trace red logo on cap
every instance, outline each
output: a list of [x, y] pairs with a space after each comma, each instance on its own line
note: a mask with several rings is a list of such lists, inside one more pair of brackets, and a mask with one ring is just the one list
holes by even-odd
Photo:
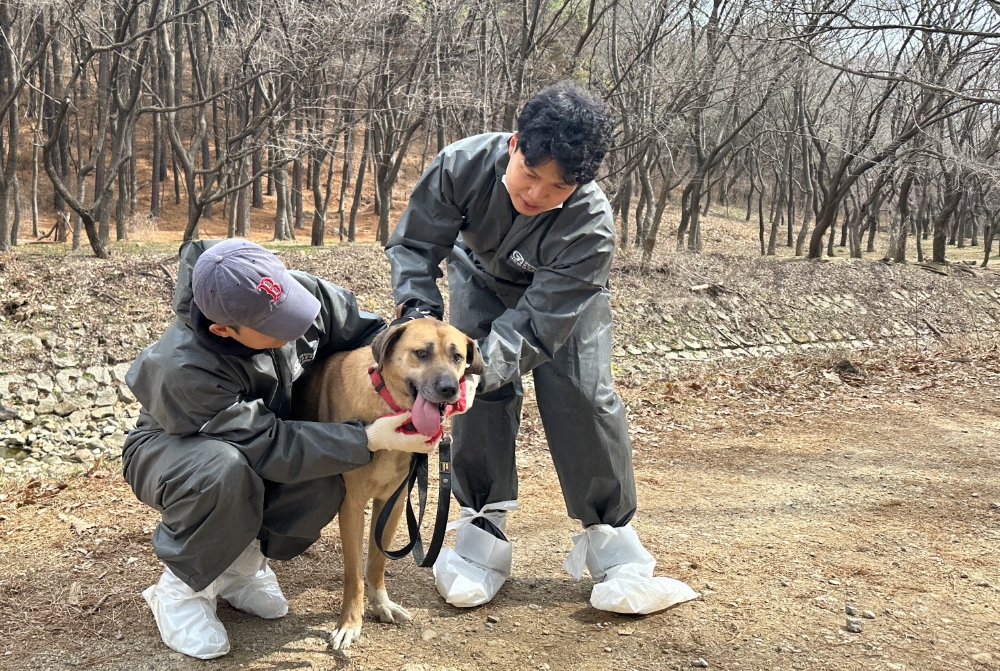
[[270, 277], [263, 277], [257, 287], [258, 292], [262, 290], [268, 294], [271, 298], [271, 303], [275, 303], [282, 294], [282, 287]]

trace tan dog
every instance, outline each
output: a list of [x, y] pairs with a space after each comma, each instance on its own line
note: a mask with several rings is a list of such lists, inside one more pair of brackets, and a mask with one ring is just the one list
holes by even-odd
[[[316, 366], [297, 383], [293, 394], [297, 408], [295, 415], [302, 419], [327, 422], [359, 420], [367, 424], [393, 411], [375, 389], [369, 373], [369, 365], [376, 364], [391, 396], [399, 407], [413, 412], [413, 423], [423, 434], [432, 435], [435, 422], [440, 422], [440, 406], [458, 401], [462, 376], [483, 373], [483, 362], [473, 340], [448, 324], [425, 317], [382, 331], [369, 347], [338, 353]], [[341, 613], [332, 640], [334, 649], [345, 649], [360, 636], [365, 592], [372, 610], [384, 624], [411, 620], [409, 612], [388, 598], [384, 578], [387, 559], [375, 545], [374, 536], [375, 523], [386, 501], [408, 475], [411, 456], [408, 452], [384, 450], [373, 453], [373, 460], [369, 465], [344, 473], [346, 496], [338, 514], [344, 557], [344, 592]], [[404, 497], [400, 497], [385, 527], [383, 546], [390, 548], [404, 507]], [[365, 507], [370, 499], [372, 504], [367, 567], [363, 579], [362, 564]]]

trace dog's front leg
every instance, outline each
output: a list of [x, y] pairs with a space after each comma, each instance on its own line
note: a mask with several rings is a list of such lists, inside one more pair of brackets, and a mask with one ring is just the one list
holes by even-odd
[[[399, 623], [413, 619], [408, 611], [389, 599], [385, 585], [385, 573], [387, 558], [378, 548], [375, 542], [376, 523], [385, 503], [385, 499], [374, 499], [369, 538], [369, 545], [366, 575], [367, 583], [366, 589], [369, 605], [382, 623]], [[397, 501], [385, 525], [382, 543], [388, 549], [393, 546], [393, 541], [405, 504], [405, 498], [401, 496]]]
[[351, 495], [351, 487], [338, 513], [343, 556], [344, 571], [342, 608], [337, 627], [331, 636], [331, 644], [334, 649], [344, 650], [360, 637], [364, 607], [363, 566], [362, 562], [365, 501]]

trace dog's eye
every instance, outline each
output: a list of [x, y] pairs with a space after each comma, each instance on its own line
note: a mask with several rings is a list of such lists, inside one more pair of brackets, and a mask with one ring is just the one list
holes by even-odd
[[464, 362], [465, 357], [461, 354], [457, 353], [453, 355], [453, 360], [456, 364]]
[[421, 349], [417, 349], [419, 350], [414, 350], [414, 354], [420, 359], [422, 359], [427, 358], [428, 354], [427, 350]]

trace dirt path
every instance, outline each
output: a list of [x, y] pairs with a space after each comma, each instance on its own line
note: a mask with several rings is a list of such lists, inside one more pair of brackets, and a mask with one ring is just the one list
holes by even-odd
[[[334, 625], [340, 601], [341, 564], [335, 527], [306, 555], [275, 567], [292, 609], [282, 621], [266, 622], [220, 606], [234, 649], [229, 656], [206, 664], [188, 660], [163, 647], [140, 593], [160, 572], [147, 540], [157, 518], [135, 501], [115, 472], [73, 479], [61, 493], [37, 504], [17, 507], [18, 491], [8, 490], [0, 508], [0, 666], [9, 671], [56, 669], [336, 669], [429, 671], [439, 669], [686, 669], [703, 659], [713, 669], [1000, 669], [1000, 458], [997, 447], [1000, 354], [941, 351], [930, 356], [862, 361], [865, 379], [846, 384], [829, 376], [826, 361], [806, 358], [775, 365], [765, 376], [756, 368], [701, 368], [678, 380], [622, 389], [633, 421], [640, 512], [634, 526], [659, 561], [658, 572], [688, 581], [704, 597], [654, 617], [618, 617], [589, 608], [589, 579], [576, 584], [561, 568], [575, 527], [567, 518], [529, 397], [519, 458], [522, 509], [508, 525], [516, 546], [513, 576], [492, 605], [469, 611], [457, 611], [439, 600], [430, 574], [405, 561], [393, 565], [388, 589], [415, 614], [414, 623], [400, 628], [366, 620], [363, 639], [342, 660], [326, 651], [325, 632]], [[845, 606], [856, 606], [864, 631], [845, 632]]]
[[[714, 669], [1000, 669], [1000, 490], [996, 408], [1000, 397], [1000, 354], [993, 348], [1000, 319], [1000, 287], [993, 272], [943, 277], [910, 267], [869, 264], [777, 264], [711, 255], [679, 258], [641, 272], [624, 259], [615, 270], [616, 378], [629, 409], [641, 508], [634, 525], [659, 562], [659, 574], [685, 579], [704, 597], [652, 618], [624, 618], [589, 608], [589, 579], [576, 584], [561, 568], [576, 527], [567, 517], [529, 393], [519, 455], [522, 509], [509, 523], [515, 547], [514, 575], [492, 605], [460, 612], [440, 601], [429, 573], [405, 561], [393, 565], [389, 591], [415, 614], [414, 624], [400, 628], [369, 621], [347, 660], [329, 654], [324, 637], [339, 613], [341, 561], [335, 526], [306, 555], [275, 567], [292, 609], [283, 621], [264, 622], [220, 605], [234, 647], [230, 656], [207, 664], [188, 660], [164, 648], [140, 593], [160, 572], [148, 540], [157, 516], [136, 501], [113, 463], [70, 481], [52, 497], [24, 506], [21, 484], [0, 480], [0, 670], [331, 669], [434, 671], [441, 669], [688, 669], [701, 658]], [[1, 258], [0, 284], [9, 295], [0, 322], [0, 370], [6, 373], [54, 372], [54, 356], [74, 356], [81, 368], [127, 362], [169, 322], [171, 248], [101, 262], [83, 257], [18, 256]], [[281, 252], [290, 265], [334, 279], [356, 292], [363, 308], [391, 313], [385, 257], [373, 247]], [[871, 613], [859, 635], [846, 632], [846, 605]], [[116, 295], [98, 294], [80, 277], [95, 278]], [[716, 291], [693, 291], [701, 282], [722, 287]]]

